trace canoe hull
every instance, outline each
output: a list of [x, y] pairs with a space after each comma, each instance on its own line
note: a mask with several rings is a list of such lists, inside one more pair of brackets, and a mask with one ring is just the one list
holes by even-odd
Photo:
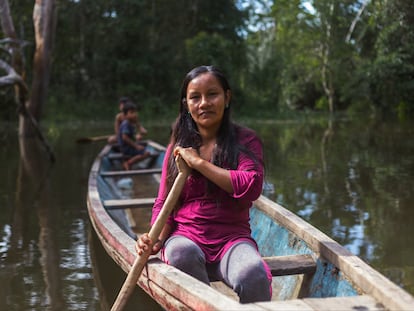
[[[352, 309], [362, 305], [367, 310], [414, 310], [414, 298], [336, 242], [299, 217], [262, 195], [254, 204], [250, 211], [252, 235], [257, 242], [260, 253], [265, 257], [276, 258], [292, 258], [288, 255], [309, 255], [314, 259], [315, 267], [311, 273], [303, 272], [299, 263], [297, 273], [279, 271], [273, 279], [273, 296], [271, 302], [241, 305], [234, 296], [228, 295], [200, 282], [180, 271], [162, 262], [156, 257], [151, 257], [137, 284], [142, 288], [166, 310], [264, 310], [281, 310], [285, 309], [300, 310], [320, 310], [322, 305], [324, 310]], [[128, 197], [117, 186], [123, 172], [107, 172], [117, 166], [107, 158], [112, 149], [108, 146], [97, 157], [90, 172], [87, 202], [91, 222], [105, 250], [127, 274], [130, 270], [135, 258], [135, 244], [134, 235], [119, 224], [120, 220], [112, 216], [113, 210], [105, 207], [104, 203], [112, 198], [112, 203]], [[138, 172], [133, 187], [143, 187], [141, 175], [151, 176], [155, 180], [159, 180], [159, 173], [154, 173], [156, 168], [161, 168], [164, 149], [159, 145], [155, 144], [151, 147], [160, 152], [160, 157], [151, 164], [150, 170]]]

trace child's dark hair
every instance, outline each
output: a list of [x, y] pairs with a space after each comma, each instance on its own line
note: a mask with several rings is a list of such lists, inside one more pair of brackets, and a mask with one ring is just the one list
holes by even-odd
[[120, 97], [119, 102], [120, 103], [124, 104], [129, 101], [130, 101], [129, 97], [123, 96], [124, 97]]
[[131, 101], [129, 100], [124, 103], [122, 111], [123, 111], [123, 112], [125, 116], [128, 112], [129, 111], [137, 111], [137, 106]]

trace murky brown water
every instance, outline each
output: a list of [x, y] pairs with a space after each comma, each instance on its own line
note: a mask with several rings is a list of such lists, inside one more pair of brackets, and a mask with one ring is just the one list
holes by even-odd
[[[414, 127], [407, 123], [403, 124], [375, 120], [330, 122], [324, 119], [310, 122], [257, 122], [247, 124], [260, 134], [265, 144], [268, 196], [290, 209], [354, 252], [414, 295], [414, 245], [411, 241], [414, 231]], [[58, 161], [49, 169], [45, 166], [39, 167], [36, 156], [31, 156], [28, 163], [20, 161], [19, 148], [14, 125], [0, 125], [0, 170], [1, 174], [0, 185], [0, 299], [7, 310], [107, 310], [124, 280], [124, 276], [99, 247], [91, 235], [85, 200], [89, 167], [103, 143], [78, 144], [74, 141], [82, 135], [97, 136], [110, 132], [111, 123], [101, 125], [81, 124], [69, 127], [49, 129], [49, 135]], [[168, 126], [148, 126], [152, 139], [167, 143]], [[131, 305], [152, 309], [151, 303], [142, 298]], [[33, 174], [43, 176], [40, 181], [32, 179]], [[103, 283], [112, 285], [105, 290], [100, 287]]]

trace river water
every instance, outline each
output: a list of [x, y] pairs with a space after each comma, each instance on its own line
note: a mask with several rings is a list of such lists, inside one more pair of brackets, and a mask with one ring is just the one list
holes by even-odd
[[[411, 124], [371, 119], [363, 121], [317, 119], [310, 120], [245, 122], [245, 124], [256, 130], [264, 141], [266, 161], [266, 195], [305, 219], [362, 258], [410, 293], [414, 294], [414, 244], [411, 239], [414, 233], [414, 128]], [[46, 131], [57, 160], [52, 166], [34, 161], [37, 156], [29, 153], [25, 160], [21, 161], [15, 124], [0, 124], [0, 230], [0, 310], [108, 310], [125, 277], [106, 255], [93, 235], [86, 210], [86, 195], [88, 172], [96, 154], [104, 146], [103, 142], [80, 144], [75, 139], [84, 136], [97, 136], [111, 132], [111, 122], [52, 126]], [[149, 131], [149, 137], [164, 144], [168, 141], [168, 125], [145, 124]], [[155, 305], [143, 297], [130, 303], [130, 308], [139, 306], [138, 310], [155, 310]]]

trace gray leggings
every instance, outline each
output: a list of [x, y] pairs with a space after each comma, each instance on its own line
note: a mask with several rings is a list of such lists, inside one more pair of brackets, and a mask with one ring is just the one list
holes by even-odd
[[241, 242], [234, 245], [227, 251], [220, 262], [210, 264], [206, 263], [205, 256], [200, 247], [188, 238], [181, 236], [172, 236], [165, 243], [164, 255], [167, 262], [171, 265], [209, 285], [211, 280], [213, 281], [218, 280], [222, 281], [232, 288], [238, 294], [241, 303], [246, 303], [260, 301], [269, 301], [271, 298], [271, 288], [269, 279], [261, 257], [254, 246], [247, 242]]

